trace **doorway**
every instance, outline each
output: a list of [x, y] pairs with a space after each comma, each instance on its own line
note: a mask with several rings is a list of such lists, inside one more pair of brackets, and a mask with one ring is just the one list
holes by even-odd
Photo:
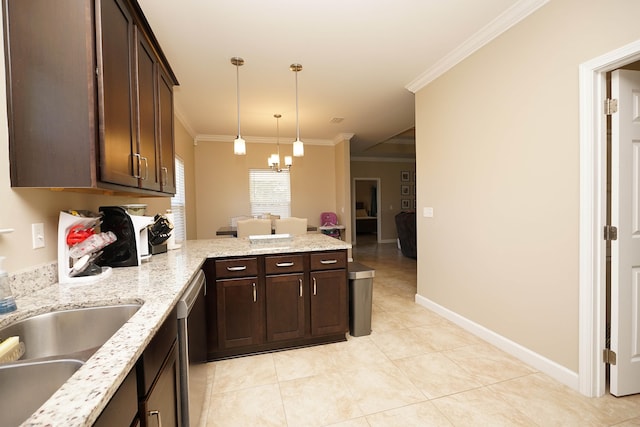
[[381, 207], [380, 178], [353, 178], [352, 183], [351, 195], [352, 205], [352, 244], [357, 245], [358, 234], [362, 237], [361, 241], [380, 243], [381, 235]]
[[640, 41], [637, 41], [582, 64], [579, 70], [580, 96], [580, 255], [579, 352], [579, 389], [582, 394], [592, 397], [604, 395], [606, 390], [606, 366], [603, 362], [603, 351], [607, 346], [607, 297], [606, 293], [607, 269], [607, 245], [602, 233], [607, 223], [607, 120], [603, 110], [604, 103], [607, 98], [607, 73], [640, 60]]

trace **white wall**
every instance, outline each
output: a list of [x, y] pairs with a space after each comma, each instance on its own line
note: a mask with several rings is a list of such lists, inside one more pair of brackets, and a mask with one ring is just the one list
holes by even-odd
[[632, 0], [554, 0], [433, 82], [416, 94], [416, 146], [419, 212], [425, 207], [434, 207], [434, 218], [418, 217], [418, 295], [423, 297], [574, 372], [578, 372], [579, 128], [578, 65], [639, 38], [640, 1]]

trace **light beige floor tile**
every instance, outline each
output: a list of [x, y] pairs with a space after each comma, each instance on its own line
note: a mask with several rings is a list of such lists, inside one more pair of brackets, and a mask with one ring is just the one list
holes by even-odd
[[221, 393], [264, 385], [277, 383], [277, 377], [272, 354], [265, 354], [263, 355], [249, 356], [215, 362], [216, 365], [213, 383], [213, 393]]
[[382, 311], [380, 312], [376, 312], [372, 314], [371, 327], [373, 331], [380, 332], [386, 332], [403, 329], [406, 329], [407, 326], [403, 323], [402, 319], [393, 312]]
[[445, 325], [449, 322], [433, 312], [421, 307], [417, 306], [415, 310], [400, 311], [393, 313], [406, 328], [421, 326], [432, 326]]
[[421, 427], [428, 426], [439, 427], [454, 426], [432, 403], [427, 401], [370, 415], [366, 417], [371, 427], [395, 427], [399, 426], [408, 427]]
[[627, 420], [618, 424], [615, 424], [615, 427], [639, 427], [640, 425], [640, 417], [638, 417], [633, 419]]
[[484, 385], [490, 384], [534, 373], [537, 372], [535, 370], [524, 363], [493, 346], [489, 344], [478, 344], [441, 352], [447, 357], [471, 374]]
[[640, 394], [621, 397], [615, 397], [607, 392], [604, 396], [597, 398], [593, 398], [588, 400], [605, 419], [608, 424], [614, 424], [629, 420], [633, 420], [640, 425]]
[[213, 394], [209, 404], [209, 415], [206, 427], [246, 427], [251, 426], [272, 427], [287, 426], [278, 384], [272, 384], [263, 386], [217, 394]]
[[536, 424], [532, 420], [502, 399], [497, 394], [492, 392], [486, 388], [481, 388], [437, 399], [430, 401], [457, 427], [493, 426], [495, 427], [502, 426], [506, 427], [517, 426], [531, 426]]
[[334, 348], [335, 350], [334, 354], [336, 366], [336, 370], [343, 371], [361, 367], [366, 367], [389, 362], [390, 360], [376, 345], [368, 335], [361, 337], [352, 337], [345, 343], [336, 344]]
[[361, 417], [342, 422], [331, 424], [330, 427], [370, 427], [370, 425], [367, 421], [365, 417]]
[[392, 362], [359, 368], [342, 372], [343, 377], [353, 397], [364, 414], [370, 414], [427, 400], [426, 398], [398, 368]]
[[504, 400], [516, 408], [540, 426], [604, 426], [609, 425], [605, 415], [597, 411], [587, 398], [542, 374], [538, 373], [488, 386], [488, 389], [496, 393]]
[[432, 399], [448, 395], [481, 387], [482, 383], [474, 376], [449, 359], [441, 353], [431, 353], [423, 355], [396, 360], [394, 362], [428, 398]]
[[419, 337], [421, 341], [427, 342], [435, 351], [450, 350], [470, 345], [486, 343], [484, 341], [461, 328], [448, 322], [442, 324], [416, 327], [411, 328], [412, 333]]
[[322, 426], [352, 419], [363, 415], [354, 398], [348, 390], [342, 375], [335, 373], [329, 373], [294, 380], [281, 382], [280, 386], [288, 427], [301, 426], [307, 427]]
[[330, 372], [336, 369], [335, 354], [335, 350], [329, 346], [315, 346], [304, 348], [291, 350], [274, 353], [273, 358], [275, 365], [278, 381], [284, 381], [317, 375], [326, 372]]
[[399, 359], [432, 352], [437, 350], [429, 341], [422, 339], [414, 334], [410, 329], [400, 329], [398, 330], [383, 332], [372, 331], [371, 338], [384, 354], [391, 359]]

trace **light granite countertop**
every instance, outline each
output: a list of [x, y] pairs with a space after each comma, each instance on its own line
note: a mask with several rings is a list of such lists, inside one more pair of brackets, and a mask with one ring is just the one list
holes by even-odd
[[90, 284], [55, 284], [17, 298], [18, 310], [7, 315], [0, 315], [0, 327], [29, 316], [55, 310], [128, 303], [144, 303], [139, 311], [121, 328], [35, 413], [22, 426], [90, 426], [97, 418], [134, 365], [203, 263], [206, 258], [213, 258], [267, 254], [348, 249], [352, 245], [322, 234], [309, 234], [295, 237], [291, 241], [274, 244], [251, 244], [248, 238], [227, 238], [188, 241], [183, 243], [181, 248], [167, 253], [152, 256], [151, 260], [137, 267], [113, 268], [111, 276]]

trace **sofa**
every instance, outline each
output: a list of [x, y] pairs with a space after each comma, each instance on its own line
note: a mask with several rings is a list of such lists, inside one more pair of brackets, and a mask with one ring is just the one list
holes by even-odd
[[400, 248], [403, 255], [407, 257], [415, 259], [417, 258], [416, 240], [416, 215], [415, 211], [404, 211], [399, 213], [395, 216], [395, 220]]

